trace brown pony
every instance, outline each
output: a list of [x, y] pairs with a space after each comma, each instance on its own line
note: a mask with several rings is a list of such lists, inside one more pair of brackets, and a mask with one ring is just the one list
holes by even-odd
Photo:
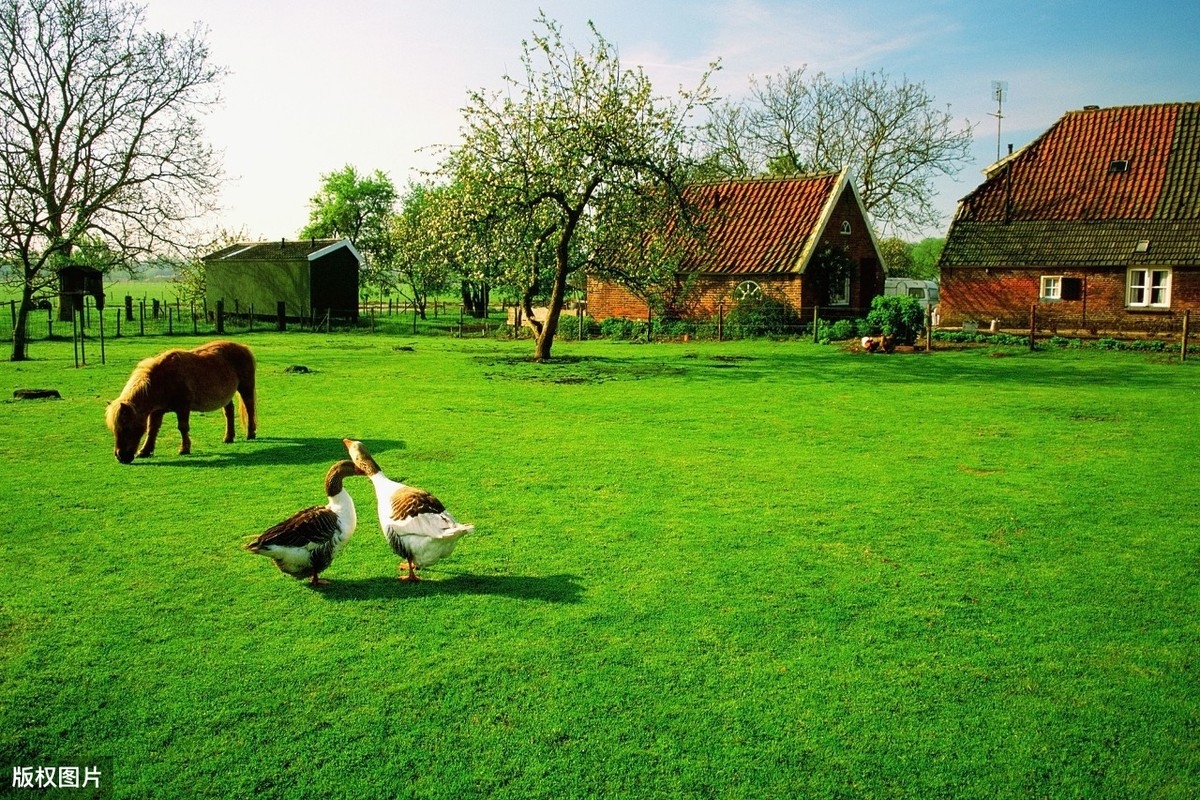
[[[249, 348], [231, 341], [214, 341], [191, 350], [174, 349], [140, 361], [133, 371], [120, 396], [108, 405], [106, 412], [107, 427], [115, 434], [115, 457], [122, 463], [131, 463], [135, 457], [149, 457], [154, 453], [156, 437], [166, 412], [176, 413], [182, 440], [179, 454], [190, 454], [189, 415], [191, 411], [212, 411], [223, 408], [226, 420], [225, 443], [234, 441], [234, 393], [240, 393], [242, 417], [247, 439], [254, 439], [256, 431], [255, 390], [255, 359]], [[147, 440], [138, 450], [143, 434]]]

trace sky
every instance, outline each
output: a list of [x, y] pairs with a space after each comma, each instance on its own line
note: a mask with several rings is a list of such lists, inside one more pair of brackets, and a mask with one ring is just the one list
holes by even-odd
[[139, 0], [146, 6], [146, 28], [179, 34], [198, 24], [205, 29], [212, 62], [229, 70], [221, 85], [222, 102], [203, 118], [207, 139], [222, 155], [226, 175], [218, 215], [205, 223], [257, 239], [294, 238], [308, 220], [309, 200], [319, 190], [322, 176], [351, 164], [361, 173], [386, 172], [399, 189], [439, 163], [439, 148], [457, 144], [468, 90], [501, 88], [503, 75], [521, 72], [522, 43], [538, 31], [539, 10], [561, 25], [565, 39], [582, 50], [591, 42], [588, 21], [618, 49], [624, 66], [642, 66], [661, 96], [694, 87], [709, 63], [720, 60], [713, 83], [722, 97], [736, 99], [747, 95], [752, 77], [762, 79], [793, 68], [839, 76], [865, 70], [919, 83], [962, 124], [975, 126], [972, 159], [957, 176], [938, 180], [935, 202], [944, 224], [923, 234], [943, 236], [957, 201], [982, 182], [981, 170], [996, 158], [998, 135], [993, 81], [1006, 83], [999, 136], [1002, 151], [1029, 143], [1068, 111], [1083, 108], [1200, 100], [1200, 4], [1178, 0], [1130, 2], [1051, 0], [992, 2], [925, 0], [608, 0], [604, 3], [508, 0], [203, 0]]

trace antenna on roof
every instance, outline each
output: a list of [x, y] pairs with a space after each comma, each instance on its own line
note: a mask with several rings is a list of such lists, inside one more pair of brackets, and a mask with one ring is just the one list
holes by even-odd
[[1003, 118], [1002, 109], [1003, 101], [1008, 91], [1008, 85], [1007, 81], [992, 80], [991, 84], [992, 88], [992, 97], [997, 103], [997, 111], [988, 115], [993, 116], [997, 119], [997, 161], [1001, 160], [1001, 123]]

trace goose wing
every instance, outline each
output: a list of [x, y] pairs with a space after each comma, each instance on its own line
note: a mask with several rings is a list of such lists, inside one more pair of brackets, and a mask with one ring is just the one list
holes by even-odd
[[393, 520], [399, 521], [425, 514], [441, 514], [445, 512], [445, 507], [438, 499], [427, 491], [414, 487], [402, 486], [393, 492], [390, 499], [390, 513]]
[[334, 511], [324, 506], [307, 508], [268, 529], [247, 547], [253, 551], [271, 546], [303, 548], [311, 546], [321, 546], [329, 544], [340, 531], [338, 516]]

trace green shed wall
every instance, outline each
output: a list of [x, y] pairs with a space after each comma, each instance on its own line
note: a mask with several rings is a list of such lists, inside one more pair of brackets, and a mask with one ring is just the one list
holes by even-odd
[[215, 309], [217, 300], [224, 300], [226, 312], [232, 312], [237, 309], [244, 313], [252, 306], [256, 316], [275, 316], [279, 300], [285, 302], [287, 316], [292, 317], [306, 316], [311, 312], [309, 266], [308, 260], [269, 261], [206, 262], [206, 296], [209, 308]]

